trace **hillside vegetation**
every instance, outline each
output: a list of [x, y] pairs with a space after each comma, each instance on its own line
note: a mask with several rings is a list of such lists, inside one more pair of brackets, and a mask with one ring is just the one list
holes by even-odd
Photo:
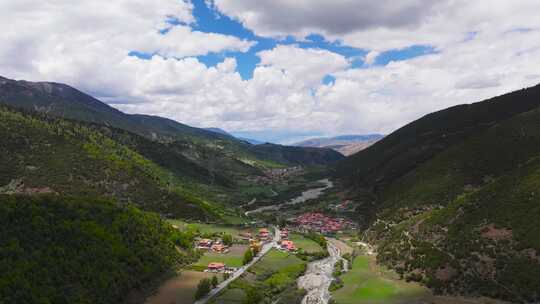
[[[540, 198], [537, 193], [540, 182], [540, 87], [536, 86], [471, 105], [459, 106], [431, 114], [398, 130], [370, 148], [351, 157], [337, 166], [341, 177], [351, 185], [351, 195], [355, 196], [364, 214], [360, 215], [369, 226], [366, 236], [379, 246], [379, 261], [394, 268], [408, 279], [421, 281], [440, 292], [490, 296], [517, 302], [539, 301], [540, 271]], [[351, 166], [352, 170], [346, 172], [346, 166]]]
[[[200, 184], [210, 177], [207, 172], [180, 155], [169, 153], [160, 154], [160, 149], [168, 148], [125, 132], [112, 135], [115, 131], [109, 128], [53, 118], [33, 113], [24, 113], [0, 106], [0, 193], [15, 194], [60, 193], [58, 194], [114, 197], [121, 203], [136, 202], [141, 208], [185, 218], [215, 218], [219, 209], [202, 199]], [[172, 168], [167, 170], [156, 163]], [[134, 150], [139, 149], [146, 157]]]
[[44, 196], [11, 196], [1, 195], [0, 200], [0, 259], [0, 303], [54, 303], [58, 304], [79, 303], [123, 303], [129, 291], [147, 288], [155, 279], [174, 266], [189, 262], [192, 258], [189, 254], [178, 251], [171, 240], [173, 229], [156, 215], [143, 212], [131, 207], [120, 208], [111, 201], [88, 198], [67, 198], [54, 195]]
[[540, 85], [531, 88], [518, 91], [473, 104], [461, 105], [430, 114], [403, 127], [387, 136], [372, 146], [342, 161], [337, 165], [338, 175], [359, 186], [374, 188], [381, 187], [408, 173], [432, 157], [472, 135], [487, 129], [502, 121], [511, 117], [534, 109], [540, 105]]

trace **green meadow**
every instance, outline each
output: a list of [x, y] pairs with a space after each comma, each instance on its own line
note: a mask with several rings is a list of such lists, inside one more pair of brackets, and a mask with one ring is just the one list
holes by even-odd
[[230, 248], [229, 252], [225, 253], [206, 252], [194, 265], [196, 269], [205, 269], [209, 263], [215, 262], [219, 262], [223, 263], [227, 266], [232, 267], [238, 267], [242, 266], [242, 262], [243, 256], [248, 247], [248, 246], [241, 245], [243, 246], [235, 245]]
[[299, 234], [294, 234], [294, 233], [290, 235], [289, 239], [294, 242], [296, 248], [302, 249], [306, 251], [307, 252], [311, 253], [324, 251], [323, 249], [318, 243]]
[[344, 286], [333, 293], [332, 297], [337, 304], [397, 303], [407, 299], [412, 299], [425, 296], [427, 291], [418, 285], [412, 284], [397, 280], [389, 276], [388, 272], [376, 265], [373, 258], [366, 256], [357, 256], [354, 261], [352, 269], [341, 276]]

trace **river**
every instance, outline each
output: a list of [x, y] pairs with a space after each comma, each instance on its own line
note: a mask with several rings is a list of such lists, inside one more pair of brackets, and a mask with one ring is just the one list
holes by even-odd
[[338, 260], [342, 259], [340, 251], [332, 242], [327, 242], [327, 248], [329, 253], [329, 257], [309, 263], [305, 274], [298, 279], [298, 288], [306, 290], [307, 293], [301, 303], [304, 304], [326, 304], [329, 302], [331, 294], [330, 293], [329, 288], [334, 278], [333, 277], [334, 266]]
[[246, 216], [251, 214], [265, 211], [278, 210], [284, 207], [294, 205], [318, 198], [326, 190], [333, 187], [333, 183], [328, 179], [321, 179], [323, 180], [316, 181], [325, 185], [322, 187], [309, 189], [305, 191], [299, 196], [284, 203], [273, 205], [261, 207], [250, 211], [245, 212]]

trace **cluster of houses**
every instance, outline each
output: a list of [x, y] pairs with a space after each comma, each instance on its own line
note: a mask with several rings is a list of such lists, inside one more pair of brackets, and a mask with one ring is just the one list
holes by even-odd
[[197, 249], [206, 250], [212, 251], [218, 253], [227, 253], [229, 250], [228, 246], [226, 246], [219, 240], [206, 239], [202, 239], [197, 242], [197, 246], [196, 247]]
[[296, 251], [296, 248], [294, 243], [292, 240], [288, 240], [289, 236], [289, 231], [286, 229], [281, 229], [280, 232], [280, 236], [282, 240], [279, 247], [280, 249], [285, 251], [292, 252]]
[[347, 229], [352, 229], [356, 226], [353, 222], [344, 218], [332, 218], [325, 215], [321, 213], [313, 212], [308, 212], [310, 213], [305, 213], [293, 219], [294, 224], [295, 223], [298, 230], [307, 232], [311, 231], [315, 231], [324, 234], [330, 234], [338, 232]]
[[295, 167], [282, 168], [272, 169], [266, 170], [264, 176], [251, 176], [247, 177], [247, 180], [259, 184], [271, 184], [277, 181], [296, 175], [300, 174], [303, 170], [303, 166], [293, 166]]
[[210, 263], [209, 263], [206, 270], [204, 270], [204, 272], [221, 273], [226, 273], [230, 274], [234, 273], [237, 269], [238, 268], [232, 267], [227, 267], [225, 263], [219, 262], [212, 262]]
[[[270, 231], [266, 228], [261, 228], [255, 235], [250, 232], [243, 232], [239, 234], [239, 238], [245, 241], [249, 241], [249, 246], [251, 250], [258, 251], [262, 248], [262, 243], [270, 241], [273, 237]], [[227, 253], [230, 249], [222, 243], [221, 240], [201, 239], [196, 243], [196, 248], [198, 249], [211, 251], [217, 253]], [[209, 263], [205, 272], [224, 273], [231, 273], [235, 271], [235, 268], [231, 267], [227, 267], [225, 263], [219, 262], [213, 262]], [[287, 232], [287, 238], [288, 236], [288, 230]]]
[[301, 173], [303, 169], [302, 166], [293, 166], [295, 167], [282, 168], [270, 169], [265, 171], [266, 176], [275, 180], [276, 179], [280, 179], [284, 178]]
[[292, 252], [296, 251], [296, 248], [293, 241], [289, 240], [282, 240], [280, 245], [280, 249], [283, 250], [287, 251]]

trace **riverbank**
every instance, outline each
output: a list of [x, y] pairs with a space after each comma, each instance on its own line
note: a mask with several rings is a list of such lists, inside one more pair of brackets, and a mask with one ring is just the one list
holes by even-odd
[[333, 274], [335, 265], [341, 258], [340, 250], [331, 242], [327, 242], [327, 246], [329, 257], [309, 263], [305, 274], [298, 279], [298, 288], [307, 291], [302, 301], [302, 304], [327, 304], [330, 299], [330, 294], [329, 287], [334, 279]]

